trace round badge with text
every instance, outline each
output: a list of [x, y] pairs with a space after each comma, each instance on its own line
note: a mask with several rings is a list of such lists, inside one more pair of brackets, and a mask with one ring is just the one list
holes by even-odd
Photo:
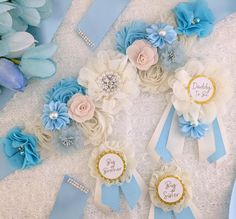
[[104, 179], [110, 182], [112, 182], [119, 181], [119, 180], [124, 174], [126, 170], [126, 162], [125, 155], [119, 152], [110, 150], [109, 151], [105, 151], [101, 153], [98, 157], [97, 162], [97, 169], [99, 173], [100, 176]]
[[167, 176], [159, 180], [159, 181], [156, 188], [157, 195], [161, 201], [165, 203], [165, 204], [172, 205], [176, 204], [182, 200], [184, 198], [185, 190], [184, 184], [182, 182], [178, 177], [174, 176]]
[[201, 104], [202, 104], [206, 103], [212, 99], [214, 95], [216, 90], [215, 83], [213, 80], [204, 75], [197, 75], [191, 79], [188, 85], [188, 91], [190, 95], [196, 103]]

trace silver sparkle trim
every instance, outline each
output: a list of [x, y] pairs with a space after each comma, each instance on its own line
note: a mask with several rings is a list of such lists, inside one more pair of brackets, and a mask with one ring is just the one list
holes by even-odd
[[69, 178], [67, 181], [67, 183], [71, 184], [73, 186], [83, 192], [87, 194], [89, 191], [90, 190], [83, 185], [74, 180], [75, 179]]
[[98, 77], [96, 83], [97, 81], [98, 86], [100, 87], [102, 91], [105, 96], [109, 96], [115, 94], [119, 89], [120, 81], [120, 77], [118, 73], [110, 71], [112, 72], [106, 72], [102, 74], [102, 75]]
[[95, 46], [94, 42], [89, 39], [89, 38], [82, 30], [78, 29], [77, 31], [79, 35], [89, 47], [94, 48]]

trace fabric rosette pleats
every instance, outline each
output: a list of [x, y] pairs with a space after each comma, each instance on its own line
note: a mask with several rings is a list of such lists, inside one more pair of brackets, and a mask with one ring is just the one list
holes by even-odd
[[114, 211], [120, 211], [120, 197], [122, 192], [128, 205], [130, 209], [136, 208], [137, 203], [143, 200], [147, 193], [147, 188], [144, 182], [141, 177], [135, 169], [136, 167], [136, 163], [134, 159], [134, 155], [130, 147], [122, 146], [118, 143], [114, 142], [106, 142], [97, 148], [93, 151], [89, 162], [90, 172], [93, 177], [96, 178], [96, 182], [95, 195], [94, 199], [96, 204], [103, 209], [106, 210], [110, 209]]
[[171, 218], [180, 219], [196, 219], [200, 218], [198, 211], [192, 202], [192, 189], [191, 182], [189, 178], [187, 173], [186, 173], [179, 167], [172, 163], [172, 164], [168, 165], [164, 165], [159, 168], [153, 172], [150, 182], [149, 188], [149, 192], [152, 204], [151, 205], [149, 213], [149, 219], [173, 219]]
[[[227, 145], [225, 133], [221, 117], [223, 111], [233, 92], [230, 79], [229, 74], [225, 68], [221, 67], [218, 63], [211, 61], [200, 62], [199, 60], [193, 59], [188, 61], [184, 67], [177, 69], [174, 75], [170, 77], [169, 84], [172, 90], [171, 93], [170, 102], [166, 108], [154, 133], [148, 146], [150, 153], [157, 159], [162, 158], [164, 161], [169, 162], [174, 158], [182, 154], [186, 136], [197, 140], [199, 152], [199, 159], [203, 160], [207, 159], [209, 163], [215, 162], [221, 158], [226, 154], [226, 145]], [[222, 72], [224, 72], [224, 76], [222, 78]]]

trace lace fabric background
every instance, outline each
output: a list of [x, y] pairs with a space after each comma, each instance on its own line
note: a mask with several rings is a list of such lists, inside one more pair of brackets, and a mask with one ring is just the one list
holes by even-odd
[[[95, 180], [90, 177], [87, 163], [92, 147], [88, 147], [70, 156], [53, 153], [46, 156], [43, 164], [30, 170], [16, 172], [0, 182], [0, 219], [43, 219], [48, 217], [55, 201], [64, 174], [68, 174], [78, 179], [90, 188], [92, 194], [89, 199], [85, 212], [85, 218], [92, 219], [130, 218], [143, 219], [148, 217], [150, 205], [149, 197], [135, 209], [131, 211], [127, 207], [126, 203], [122, 201], [122, 210], [119, 214], [111, 213], [103, 213], [93, 204], [93, 193]], [[27, 126], [36, 121], [40, 121], [44, 95], [48, 88], [63, 77], [72, 75], [77, 76], [79, 70], [86, 62], [86, 58], [93, 55], [78, 36], [75, 31], [75, 26], [90, 4], [92, 0], [73, 0], [72, 5], [63, 23], [57, 33], [54, 40], [59, 46], [55, 59], [58, 66], [57, 74], [52, 78], [44, 81], [36, 80], [32, 81], [24, 93], [18, 93], [0, 113], [0, 136], [4, 136], [11, 127], [24, 124]], [[187, 139], [183, 156], [176, 161], [191, 174], [194, 187], [194, 202], [202, 215], [202, 219], [228, 219], [228, 209], [231, 191], [236, 173], [236, 142], [234, 138], [236, 134], [236, 96], [235, 94], [223, 117], [229, 142], [228, 155], [225, 159], [216, 165], [210, 165], [206, 162], [197, 162], [197, 146], [195, 141]], [[151, 95], [146, 93], [142, 93], [129, 112], [118, 115], [114, 126], [114, 134], [110, 139], [125, 139], [135, 146], [137, 160], [139, 161], [138, 170], [148, 185], [152, 171], [155, 166], [145, 149], [150, 139], [166, 105], [164, 94]], [[190, 55], [194, 56], [215, 58], [227, 66], [232, 70], [232, 79], [236, 88], [236, 76], [235, 72], [236, 58], [236, 14], [233, 14], [223, 21], [217, 24], [213, 34], [209, 37], [195, 42], [193, 49], [189, 50]], [[99, 49], [106, 49], [115, 48], [115, 33], [128, 22], [137, 19], [142, 19], [148, 22], [164, 21], [173, 22], [173, 17], [170, 12], [179, 0], [132, 0], [128, 7], [120, 17], [104, 40]], [[224, 77], [224, 71], [221, 76]]]

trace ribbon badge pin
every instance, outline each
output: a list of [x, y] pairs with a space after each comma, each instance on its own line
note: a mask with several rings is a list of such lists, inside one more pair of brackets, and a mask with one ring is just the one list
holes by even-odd
[[147, 188], [141, 177], [135, 169], [136, 167], [136, 162], [134, 158], [134, 154], [130, 147], [125, 147], [116, 142], [108, 143], [110, 142], [106, 142], [100, 146], [93, 151], [89, 162], [90, 172], [92, 177], [96, 178], [95, 201], [95, 203], [104, 209], [111, 209], [115, 211], [120, 211], [120, 190], [124, 195], [126, 200], [130, 208], [133, 209], [137, 204], [139, 202], [144, 199], [147, 193]]

